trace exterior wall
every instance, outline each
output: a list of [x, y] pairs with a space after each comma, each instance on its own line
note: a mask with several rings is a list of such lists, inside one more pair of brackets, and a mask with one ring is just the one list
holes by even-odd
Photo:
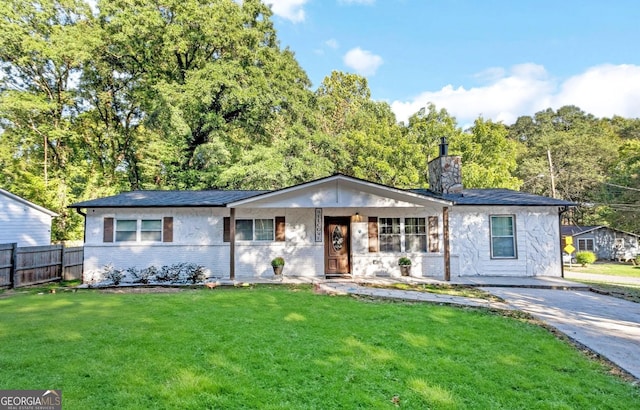
[[[229, 278], [229, 243], [223, 242], [223, 217], [229, 216], [229, 208], [154, 208], [150, 209], [87, 209], [84, 273], [85, 282], [100, 280], [100, 273], [108, 264], [120, 269], [158, 267], [186, 262], [204, 265], [209, 278]], [[451, 276], [481, 275], [526, 276], [561, 276], [561, 265], [558, 214], [555, 207], [534, 207], [526, 208], [504, 207], [450, 207]], [[351, 271], [354, 277], [401, 277], [398, 260], [402, 255], [412, 259], [411, 275], [415, 277], [432, 277], [440, 279], [444, 278], [444, 256], [442, 206], [435, 204], [431, 206], [399, 208], [323, 208], [321, 217], [336, 216], [350, 217], [358, 213], [359, 218], [353, 218], [350, 227], [350, 251]], [[275, 256], [282, 256], [285, 260], [284, 274], [288, 276], [313, 277], [324, 277], [324, 228], [321, 242], [316, 242], [315, 208], [236, 208], [236, 219], [272, 218], [285, 215], [285, 241], [235, 241], [235, 272], [237, 280], [259, 277], [272, 278], [273, 272], [270, 263]], [[401, 253], [369, 252], [368, 227], [368, 216], [385, 217], [438, 217], [439, 253]], [[121, 219], [159, 219], [163, 217], [173, 217], [173, 243], [155, 242], [103, 242], [103, 220], [106, 216]], [[517, 259], [491, 259], [489, 215], [515, 214]]]
[[[574, 243], [577, 244], [577, 239], [585, 239], [592, 238], [594, 241], [594, 252], [599, 260], [610, 260], [621, 259], [625, 260], [635, 258], [636, 255], [640, 254], [640, 249], [638, 245], [638, 237], [623, 232], [610, 229], [605, 227], [594, 231], [588, 232], [584, 234], [575, 236]], [[616, 240], [621, 240], [621, 244]]]
[[[459, 265], [457, 270], [461, 276], [485, 275], [490, 276], [561, 276], [562, 272], [558, 210], [554, 207], [470, 207], [454, 207], [450, 213], [451, 253], [457, 256]], [[516, 258], [491, 259], [489, 219], [491, 215], [514, 215], [516, 234]], [[455, 270], [452, 262], [452, 277]]]
[[315, 216], [314, 209], [304, 208], [282, 209], [236, 209], [236, 219], [249, 218], [272, 218], [276, 216], [285, 216], [285, 242], [247, 241], [237, 241], [235, 246], [236, 262], [236, 279], [263, 277], [273, 277], [273, 271], [270, 263], [273, 258], [280, 256], [286, 260], [283, 275], [305, 277], [324, 277], [324, 242], [315, 242]]
[[[380, 208], [364, 209], [360, 212], [363, 222], [351, 222], [351, 253], [352, 273], [354, 277], [401, 277], [398, 259], [402, 256], [408, 257], [412, 260], [411, 277], [432, 277], [440, 279], [444, 278], [444, 258], [442, 208], [438, 206], [420, 208]], [[403, 218], [408, 217], [421, 217], [426, 219], [430, 216], [438, 216], [439, 244], [440, 253], [427, 252], [401, 252], [397, 253], [385, 252], [369, 252], [368, 229], [367, 216]], [[337, 209], [331, 211], [347, 216], [355, 211], [347, 209]], [[455, 274], [459, 273], [454, 268]], [[367, 213], [362, 216], [362, 212]]]
[[[134, 268], [142, 269], [152, 266], [158, 267], [186, 262], [205, 266], [208, 276], [220, 278], [229, 277], [229, 244], [223, 242], [223, 216], [228, 215], [229, 210], [222, 208], [152, 208], [144, 210], [134, 209], [88, 209], [86, 218], [84, 276], [84, 282], [99, 281], [101, 272], [106, 265], [121, 269]], [[156, 242], [103, 242], [103, 220], [106, 216], [118, 219], [149, 219], [167, 217], [173, 217], [173, 242], [168, 243]]]
[[18, 243], [18, 246], [43, 246], [50, 245], [51, 241], [51, 230], [52, 216], [26, 204], [1, 194], [0, 195], [0, 243]]

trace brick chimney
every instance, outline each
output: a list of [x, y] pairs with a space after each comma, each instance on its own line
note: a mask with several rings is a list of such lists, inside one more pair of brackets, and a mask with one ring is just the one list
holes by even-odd
[[463, 189], [462, 180], [462, 162], [460, 156], [448, 156], [448, 144], [446, 138], [442, 136], [439, 151], [439, 157], [429, 162], [428, 166], [429, 178], [429, 187], [431, 191], [441, 194], [461, 194]]

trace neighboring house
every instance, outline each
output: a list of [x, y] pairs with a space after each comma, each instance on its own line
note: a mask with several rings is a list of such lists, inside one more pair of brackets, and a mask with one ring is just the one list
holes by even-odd
[[5, 190], [0, 189], [0, 244], [9, 243], [17, 243], [20, 247], [31, 246], [42, 246], [51, 244], [51, 232], [52, 218], [58, 216], [57, 214], [40, 206], [28, 201]]
[[640, 254], [639, 240], [640, 236], [635, 234], [622, 231], [605, 226], [562, 226], [561, 231], [564, 244], [564, 238], [568, 236], [573, 237], [573, 245], [576, 251], [590, 251], [594, 252], [599, 260], [622, 260], [626, 261], [634, 258]]
[[107, 264], [121, 269], [168, 265], [180, 262], [196, 263], [205, 267], [210, 277], [236, 279], [272, 276], [270, 261], [278, 255], [286, 260], [285, 275], [315, 277], [329, 275], [350, 275], [354, 277], [400, 276], [399, 257], [408, 256], [413, 262], [411, 275], [422, 277], [448, 278], [461, 275], [562, 276], [559, 215], [574, 204], [565, 201], [503, 189], [461, 189], [461, 157], [447, 155], [447, 145], [442, 143], [440, 157], [429, 163], [431, 189], [404, 190], [339, 174], [274, 191], [136, 191], [71, 205], [85, 216], [85, 281], [101, 280], [100, 272]]

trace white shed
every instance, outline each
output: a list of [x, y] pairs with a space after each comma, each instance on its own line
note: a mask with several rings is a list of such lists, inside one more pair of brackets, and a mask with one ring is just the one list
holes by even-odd
[[5, 190], [0, 189], [0, 244], [5, 243], [17, 243], [19, 247], [32, 246], [43, 246], [51, 244], [51, 232], [52, 218], [58, 216], [58, 214], [24, 199]]

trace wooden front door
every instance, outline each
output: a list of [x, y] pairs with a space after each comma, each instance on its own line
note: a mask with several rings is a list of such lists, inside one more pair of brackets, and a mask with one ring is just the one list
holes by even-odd
[[325, 271], [326, 275], [342, 275], [350, 273], [350, 263], [349, 259], [350, 251], [350, 238], [349, 225], [350, 221], [349, 217], [325, 217]]

